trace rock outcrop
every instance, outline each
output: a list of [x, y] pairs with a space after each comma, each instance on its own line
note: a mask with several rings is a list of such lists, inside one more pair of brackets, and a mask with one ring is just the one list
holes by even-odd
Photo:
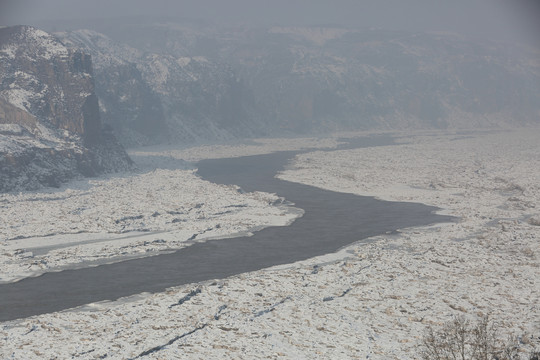
[[110, 132], [102, 130], [98, 101], [94, 88], [91, 57], [80, 50], [68, 48], [48, 33], [28, 26], [0, 28], [0, 139], [0, 191], [34, 189], [43, 186], [56, 186], [78, 175], [92, 176], [104, 172], [127, 169], [131, 164], [131, 160]]

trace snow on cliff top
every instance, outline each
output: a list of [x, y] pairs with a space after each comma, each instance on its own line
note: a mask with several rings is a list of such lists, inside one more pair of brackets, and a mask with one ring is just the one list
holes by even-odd
[[[7, 42], [0, 47], [0, 57], [4, 56], [10, 59], [14, 59], [17, 54], [17, 56], [24, 55], [30, 56], [33, 58], [43, 58], [48, 60], [58, 56], [68, 56], [68, 49], [59, 41], [54, 37], [46, 32], [29, 26], [21, 26], [19, 31]], [[23, 43], [28, 45], [22, 50], [20, 44]], [[23, 52], [22, 54], [20, 53], [21, 49]]]

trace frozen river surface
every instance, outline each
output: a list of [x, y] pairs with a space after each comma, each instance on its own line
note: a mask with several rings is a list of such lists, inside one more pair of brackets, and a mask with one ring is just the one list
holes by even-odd
[[[345, 193], [339, 193], [273, 178], [297, 152], [280, 152], [272, 154], [214, 160], [205, 160], [198, 163], [199, 176], [213, 182], [238, 185], [245, 191], [260, 191], [276, 193], [305, 212], [291, 226], [266, 228], [250, 236], [208, 241], [190, 246], [172, 253], [87, 268], [50, 273], [0, 286], [0, 321], [9, 320], [66, 309], [93, 302], [115, 299], [144, 292], [159, 292], [173, 286], [220, 278], [282, 264], [287, 264], [335, 251], [354, 242], [380, 234], [392, 232], [405, 227], [420, 226], [451, 220], [453, 218], [434, 214], [436, 208], [414, 203], [380, 201], [370, 197], [363, 197]], [[365, 140], [354, 146], [374, 146], [374, 142]]]

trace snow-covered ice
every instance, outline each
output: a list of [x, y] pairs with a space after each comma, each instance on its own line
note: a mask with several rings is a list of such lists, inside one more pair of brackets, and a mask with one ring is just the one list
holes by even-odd
[[[3, 358], [101, 358], [282, 358], [308, 359], [318, 358], [417, 359], [416, 344], [427, 325], [441, 323], [461, 314], [470, 317], [487, 314], [497, 321], [501, 331], [522, 335], [524, 350], [539, 345], [540, 340], [540, 160], [540, 128], [531, 128], [508, 132], [461, 134], [450, 132], [443, 133], [401, 134], [398, 145], [338, 151], [320, 151], [299, 155], [279, 177], [332, 190], [379, 197], [383, 199], [420, 202], [441, 207], [443, 212], [461, 217], [458, 222], [421, 228], [403, 229], [398, 235], [381, 235], [368, 242], [356, 243], [336, 253], [296, 263], [208, 282], [177, 287], [159, 294], [143, 294], [113, 302], [90, 304], [81, 308], [2, 323], [0, 327], [0, 353]], [[102, 191], [104, 199], [127, 186], [133, 186], [139, 201], [146, 205], [144, 186], [169, 187], [178, 174], [156, 169], [153, 173], [92, 183], [85, 189], [72, 190], [80, 193], [68, 208], [81, 210], [80, 218], [90, 228], [100, 213], [85, 209], [83, 192]], [[54, 197], [70, 199], [68, 188], [48, 194], [29, 193], [2, 197], [2, 212], [25, 213], [19, 206], [31, 212], [30, 206], [45, 206]], [[231, 195], [222, 201], [255, 201], [255, 194], [238, 194], [234, 190], [197, 180], [189, 170], [183, 170], [188, 188], [178, 204], [204, 203], [187, 193], [205, 187]], [[109, 231], [117, 229], [115, 221], [126, 205], [126, 192], [109, 203], [105, 202], [98, 208], [107, 214], [98, 223]], [[42, 225], [31, 214], [27, 229], [35, 236]], [[263, 198], [261, 214], [270, 211], [265, 194]], [[143, 204], [134, 214], [152, 215]], [[146, 225], [153, 232], [159, 227], [150, 220]], [[184, 151], [196, 158], [205, 151]], [[144, 226], [133, 219], [132, 231]], [[168, 154], [172, 160], [179, 153], [171, 150]], [[10, 229], [12, 236], [25, 230]], [[197, 223], [190, 217], [184, 224]], [[237, 216], [252, 216], [249, 206], [246, 214]], [[115, 211], [104, 209], [109, 204]]]

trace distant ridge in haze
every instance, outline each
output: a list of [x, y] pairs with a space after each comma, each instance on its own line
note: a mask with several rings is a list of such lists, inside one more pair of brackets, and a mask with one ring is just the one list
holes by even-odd
[[[161, 142], [165, 133], [172, 142], [229, 139], [248, 136], [303, 134], [352, 129], [393, 129], [502, 127], [540, 123], [540, 51], [526, 46], [469, 39], [461, 35], [445, 32], [418, 33], [377, 29], [355, 29], [343, 27], [252, 27], [246, 26], [224, 27], [198, 22], [118, 21], [96, 25], [96, 30], [80, 30], [58, 33], [64, 42], [92, 54], [95, 62], [96, 86], [102, 105], [102, 118], [117, 130], [125, 144]], [[109, 116], [113, 104], [118, 104], [128, 111], [141, 110], [121, 121], [122, 115]], [[132, 89], [142, 89], [135, 94], [124, 88], [120, 75], [125, 72], [131, 80]], [[119, 63], [126, 70], [118, 71]]]

